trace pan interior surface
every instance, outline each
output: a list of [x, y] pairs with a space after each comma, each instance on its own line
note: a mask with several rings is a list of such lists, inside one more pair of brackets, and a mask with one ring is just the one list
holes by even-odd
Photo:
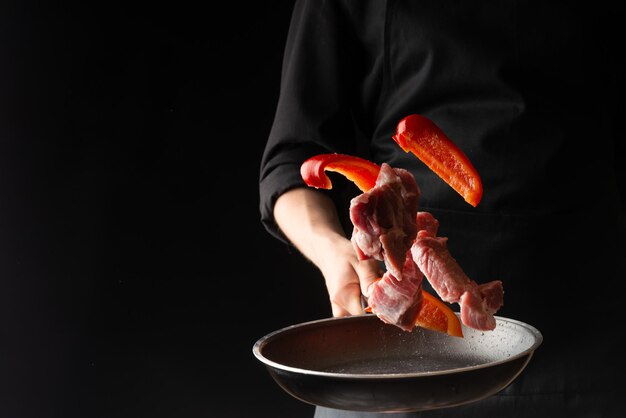
[[531, 353], [542, 342], [541, 334], [534, 328], [518, 321], [497, 317], [497, 328], [492, 331], [479, 331], [463, 326], [464, 339], [417, 327], [410, 333], [393, 326], [385, 324], [373, 314], [342, 318], [333, 318], [310, 322], [285, 328], [268, 335], [255, 343], [254, 354], [259, 360], [272, 367], [298, 373], [357, 378], [361, 377], [376, 378], [441, 374], [470, 370], [509, 361], [517, 357]]
[[391, 325], [387, 325], [374, 315], [324, 319], [292, 326], [270, 333], [255, 343], [253, 353], [266, 367], [273, 379], [288, 393], [299, 400], [315, 405], [344, 410], [379, 412], [422, 411], [457, 406], [483, 399], [504, 389], [519, 375], [529, 362], [534, 351], [542, 342], [542, 335], [533, 327], [518, 321], [497, 317], [496, 330], [483, 332], [463, 327], [464, 339], [417, 327], [409, 333]]

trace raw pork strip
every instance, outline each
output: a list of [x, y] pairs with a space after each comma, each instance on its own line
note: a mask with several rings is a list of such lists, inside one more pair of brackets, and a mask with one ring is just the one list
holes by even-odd
[[372, 258], [383, 261], [387, 270], [381, 279], [370, 286], [370, 294], [367, 301], [373, 313], [386, 323], [395, 325], [406, 331], [411, 331], [414, 327], [416, 317], [421, 307], [422, 298], [421, 291], [422, 274], [413, 261], [410, 250], [417, 233], [416, 216], [419, 190], [412, 174], [402, 169], [394, 169], [383, 162], [375, 187], [353, 199], [350, 208], [350, 217], [354, 226], [352, 241], [360, 259]]
[[439, 221], [432, 216], [429, 212], [417, 212], [416, 217], [416, 223], [417, 231], [426, 230], [431, 236], [436, 236], [438, 231], [439, 225]]
[[421, 286], [423, 275], [410, 256], [407, 256], [403, 272], [403, 279], [400, 281], [387, 271], [381, 279], [370, 286], [370, 294], [368, 300], [368, 304], [372, 311], [385, 323], [395, 325], [404, 330], [409, 332], [413, 330], [417, 316], [421, 308], [423, 297], [422, 298]]
[[446, 246], [447, 238], [443, 237], [437, 237], [425, 229], [418, 232], [417, 237], [411, 249], [413, 259], [442, 300], [451, 303], [460, 303], [461, 321], [468, 326], [480, 330], [493, 330], [496, 325], [494, 314], [501, 306], [503, 302], [503, 289], [501, 281], [494, 281], [479, 285], [468, 277], [450, 254]]
[[351, 239], [360, 259], [367, 259], [372, 258], [383, 261], [388, 271], [398, 280], [402, 280], [402, 271], [407, 254], [410, 249], [417, 234], [416, 217], [417, 207], [419, 196], [419, 189], [412, 174], [403, 169], [395, 169], [383, 162], [375, 187], [352, 199], [350, 206], [350, 218], [354, 227]]

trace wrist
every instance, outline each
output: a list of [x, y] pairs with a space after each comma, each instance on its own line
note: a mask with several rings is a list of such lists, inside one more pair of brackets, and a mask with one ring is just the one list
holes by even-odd
[[309, 260], [323, 271], [325, 266], [335, 263], [338, 258], [342, 259], [347, 255], [351, 255], [354, 251], [351, 241], [342, 233], [327, 230], [323, 232], [320, 231], [311, 233], [312, 235]]

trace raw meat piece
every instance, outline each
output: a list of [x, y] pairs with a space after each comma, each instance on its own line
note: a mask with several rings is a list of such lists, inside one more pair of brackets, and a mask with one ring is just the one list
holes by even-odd
[[422, 303], [421, 283], [425, 275], [441, 299], [449, 303], [459, 303], [461, 308], [461, 321], [468, 326], [482, 330], [494, 329], [497, 324], [493, 315], [502, 305], [503, 297], [502, 282], [495, 281], [480, 285], [469, 279], [447, 249], [447, 238], [437, 236], [439, 223], [429, 212], [418, 212], [419, 189], [412, 174], [404, 169], [395, 169], [383, 162], [375, 187], [351, 200], [350, 218], [354, 226], [352, 237], [352, 242], [360, 259], [373, 258], [384, 262], [387, 271], [382, 278], [371, 286], [368, 302], [372, 312], [385, 322], [399, 327], [404, 330], [412, 331]]
[[439, 221], [432, 216], [429, 212], [417, 212], [416, 217], [416, 221], [417, 231], [426, 230], [431, 236], [436, 236], [438, 231], [439, 225]]
[[423, 275], [415, 264], [410, 256], [407, 256], [403, 270], [403, 278], [400, 282], [391, 273], [386, 272], [381, 279], [370, 286], [370, 294], [368, 300], [369, 307], [380, 319], [386, 323], [395, 325], [406, 331], [412, 331], [415, 326], [416, 318], [420, 310], [423, 298], [421, 290], [421, 286]]
[[479, 285], [468, 277], [450, 254], [446, 246], [447, 238], [435, 236], [425, 230], [418, 231], [417, 237], [411, 249], [413, 259], [442, 300], [451, 303], [460, 303], [461, 321], [468, 326], [480, 330], [491, 330], [495, 328], [496, 322], [493, 314], [499, 309], [503, 302], [503, 290], [501, 281], [494, 281]]
[[410, 249], [417, 234], [416, 215], [419, 190], [412, 174], [402, 169], [394, 169], [383, 162], [375, 187], [353, 199], [350, 208], [350, 216], [354, 226], [352, 241], [357, 253], [361, 259], [373, 258], [384, 261], [387, 271], [380, 280], [371, 285], [368, 304], [372, 312], [385, 322], [399, 327], [410, 332], [414, 327], [416, 318], [422, 303], [421, 284], [423, 275], [412, 260]]
[[362, 259], [372, 258], [383, 261], [388, 271], [398, 280], [402, 280], [402, 271], [407, 254], [414, 241], [417, 231], [415, 215], [419, 197], [419, 190], [412, 174], [403, 169], [395, 169], [383, 162], [375, 187], [352, 199], [350, 206], [350, 218], [354, 226], [352, 237], [352, 241], [358, 256]]

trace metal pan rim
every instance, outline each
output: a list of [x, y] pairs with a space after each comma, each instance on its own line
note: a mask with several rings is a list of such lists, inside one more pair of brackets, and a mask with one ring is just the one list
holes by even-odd
[[253, 353], [256, 358], [267, 366], [277, 370], [304, 375], [324, 377], [336, 379], [368, 380], [377, 379], [391, 380], [416, 379], [444, 375], [470, 372], [486, 368], [494, 367], [511, 362], [523, 357], [531, 357], [534, 352], [542, 343], [543, 337], [539, 330], [532, 326], [521, 321], [500, 316], [494, 316], [499, 323], [511, 323], [527, 330], [535, 338], [530, 347], [518, 353], [502, 359], [465, 367], [452, 368], [444, 370], [406, 373], [378, 374], [350, 373], [339, 373], [311, 370], [284, 365], [269, 359], [263, 355], [262, 351], [264, 346], [278, 336], [296, 329], [324, 323], [339, 321], [353, 321], [365, 317], [377, 318], [373, 315], [365, 314], [354, 316], [336, 318], [325, 318], [296, 324], [281, 328], [266, 335], [257, 340], [253, 347]]

